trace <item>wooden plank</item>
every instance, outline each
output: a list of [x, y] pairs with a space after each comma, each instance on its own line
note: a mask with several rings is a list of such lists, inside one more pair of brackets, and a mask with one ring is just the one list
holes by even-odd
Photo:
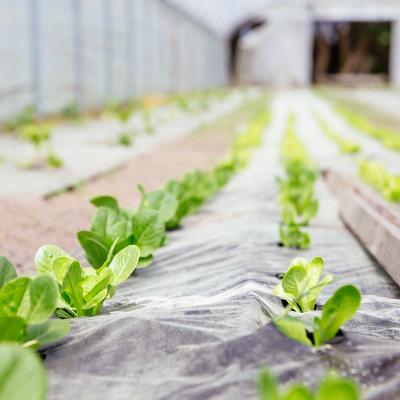
[[400, 287], [400, 214], [389, 204], [355, 180], [337, 172], [330, 170], [326, 170], [323, 174], [325, 180], [338, 200], [340, 215], [346, 225], [359, 240], [368, 251], [386, 271]]

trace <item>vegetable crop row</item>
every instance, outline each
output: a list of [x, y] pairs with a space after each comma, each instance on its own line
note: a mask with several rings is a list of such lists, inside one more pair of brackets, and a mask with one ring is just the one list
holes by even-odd
[[[353, 318], [361, 303], [361, 294], [358, 288], [348, 284], [341, 287], [322, 305], [321, 312], [317, 306], [318, 296], [325, 286], [333, 281], [333, 277], [330, 273], [322, 277], [324, 261], [321, 257], [316, 257], [309, 262], [303, 258], [296, 258], [292, 260], [287, 271], [274, 289], [273, 294], [282, 299], [283, 312], [273, 318], [273, 323], [282, 334], [295, 341], [308, 347], [318, 348], [327, 344], [338, 335], [343, 324]], [[336, 371], [331, 371], [325, 376], [314, 394], [303, 383], [294, 384], [283, 393], [279, 390], [277, 382], [273, 376], [264, 368], [260, 373], [259, 386], [260, 400], [328, 400], [332, 399], [351, 400], [360, 400], [360, 392], [356, 383], [348, 379], [340, 377]]]
[[359, 153], [360, 149], [360, 145], [352, 141], [346, 139], [335, 131], [320, 117], [318, 117], [318, 121], [321, 128], [325, 135], [329, 138], [336, 143], [342, 153], [352, 154]]
[[[194, 171], [187, 174], [180, 180], [170, 180], [161, 191], [146, 192], [141, 185], [142, 200], [138, 210], [122, 209], [115, 198], [108, 196], [95, 197], [92, 202], [97, 208], [92, 220], [90, 230], [78, 232], [78, 237], [90, 266], [86, 267], [55, 245], [43, 245], [35, 255], [37, 278], [17, 277], [15, 267], [4, 257], [0, 257], [0, 344], [0, 399], [17, 400], [28, 397], [33, 400], [44, 400], [46, 390], [46, 380], [43, 368], [39, 366], [37, 358], [30, 350], [23, 348], [38, 349], [41, 345], [56, 342], [69, 332], [69, 323], [64, 318], [96, 315], [101, 312], [104, 301], [113, 297], [119, 284], [127, 280], [136, 268], [144, 268], [151, 264], [155, 250], [166, 243], [166, 230], [179, 228], [183, 218], [193, 212], [227, 183], [234, 175], [248, 164], [253, 148], [261, 144], [263, 130], [269, 119], [269, 114], [262, 109], [242, 133], [238, 135], [227, 158], [210, 171]], [[51, 319], [52, 314], [61, 319]], [[30, 383], [28, 395], [27, 388]]]
[[[215, 89], [184, 94], [175, 94], [168, 96], [160, 96], [152, 98], [132, 99], [122, 103], [114, 101], [108, 102], [101, 114], [97, 111], [94, 115], [119, 119], [121, 128], [116, 137], [116, 142], [121, 145], [128, 146], [132, 145], [139, 130], [127, 125], [130, 119], [135, 112], [141, 118], [144, 132], [149, 134], [154, 133], [154, 116], [151, 110], [161, 105], [168, 105], [169, 111], [167, 118], [172, 119], [176, 110], [186, 113], [201, 112], [207, 110], [213, 101], [220, 100], [226, 97], [231, 91], [224, 89]], [[35, 109], [30, 106], [21, 111], [17, 116], [5, 122], [3, 127], [6, 131], [14, 133], [22, 140], [31, 144], [34, 151], [33, 159], [17, 163], [19, 167], [26, 169], [48, 166], [52, 168], [59, 168], [63, 166], [63, 161], [56, 153], [51, 144], [53, 126], [61, 121], [71, 121], [77, 123], [82, 123], [85, 116], [76, 104], [71, 104], [61, 111], [46, 118], [42, 118], [35, 113]], [[92, 114], [86, 113], [87, 118]]]
[[308, 248], [310, 244], [310, 235], [303, 230], [317, 213], [319, 204], [314, 195], [314, 187], [317, 176], [317, 169], [313, 162], [310, 158], [304, 146], [297, 136], [294, 129], [295, 120], [293, 115], [290, 115], [282, 144], [281, 153], [285, 172], [285, 176], [277, 179], [279, 186], [280, 193], [279, 198], [281, 210], [280, 239], [283, 246], [297, 248]]
[[[282, 300], [283, 311], [273, 318], [273, 323], [282, 334], [295, 341], [308, 347], [318, 348], [331, 342], [340, 332], [341, 326], [355, 315], [361, 303], [361, 294], [358, 288], [350, 284], [346, 284], [335, 291], [323, 305], [317, 305], [319, 293], [334, 280], [331, 274], [323, 275], [324, 263], [322, 257], [316, 257], [309, 262], [303, 258], [296, 258], [292, 260], [287, 271], [274, 289], [273, 294]], [[314, 195], [314, 187], [318, 174], [314, 161], [309, 156], [304, 146], [295, 133], [295, 116], [290, 115], [288, 121], [281, 150], [285, 173], [285, 178], [279, 177], [278, 182], [280, 190], [281, 221], [280, 230], [282, 245], [301, 249], [309, 247], [310, 235], [302, 230], [318, 212], [318, 201]], [[261, 370], [259, 388], [261, 400], [287, 400], [291, 399], [318, 400], [327, 400], [333, 398], [340, 398], [344, 400], [360, 400], [360, 392], [356, 383], [348, 379], [340, 377], [336, 372], [332, 371], [327, 374], [314, 393], [303, 384], [294, 384], [284, 392], [280, 391], [276, 379], [266, 370]], [[360, 150], [354, 145], [344, 140], [319, 119], [322, 128], [328, 136], [336, 142], [344, 152], [350, 153]]]
[[346, 107], [337, 99], [332, 98], [325, 90], [317, 90], [316, 93], [323, 98], [332, 103], [335, 109], [348, 123], [361, 132], [381, 142], [386, 147], [393, 150], [400, 151], [400, 133], [388, 128], [376, 125], [356, 111], [353, 108], [350, 101], [346, 101]]
[[174, 106], [184, 111], [190, 112], [203, 111], [207, 109], [213, 99], [220, 100], [227, 96], [232, 91], [222, 88], [206, 90], [186, 93], [177, 93], [166, 96], [164, 95], [139, 98], [132, 98], [126, 101], [120, 102], [115, 100], [111, 100], [105, 105], [103, 110], [92, 111], [84, 113], [78, 104], [74, 103], [69, 104], [57, 112], [50, 115], [45, 118], [37, 114], [34, 106], [28, 106], [21, 110], [18, 114], [3, 123], [3, 129], [8, 132], [16, 132], [21, 128], [28, 125], [42, 125], [47, 126], [64, 121], [70, 121], [80, 123], [86, 118], [96, 117], [102, 114], [111, 116], [117, 119], [121, 122], [126, 122], [135, 112], [148, 110], [156, 107], [162, 104]]
[[[400, 202], [400, 176], [390, 173], [384, 166], [377, 162], [364, 159], [358, 159], [358, 173], [362, 180], [369, 185], [382, 194], [382, 195], [386, 200], [394, 202]], [[319, 118], [319, 121], [322, 129], [330, 138], [336, 142], [344, 153], [352, 153], [359, 152], [360, 146], [356, 143], [347, 141], [341, 136], [332, 130], [326, 122]]]
[[369, 161], [365, 159], [361, 159], [359, 162], [359, 174], [362, 179], [368, 184], [381, 193], [385, 199], [394, 202], [400, 202], [400, 175], [395, 175], [388, 172], [384, 166], [377, 162]]
[[359, 114], [358, 114], [353, 111], [340, 106], [336, 104], [336, 111], [349, 123], [358, 130], [379, 141], [386, 147], [393, 150], [400, 151], [400, 134], [388, 128], [383, 127], [375, 125]]

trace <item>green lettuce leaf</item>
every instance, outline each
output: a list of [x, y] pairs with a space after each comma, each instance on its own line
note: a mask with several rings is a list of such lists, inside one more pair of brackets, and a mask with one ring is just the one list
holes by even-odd
[[38, 356], [34, 354], [31, 350], [23, 348], [17, 345], [7, 344], [0, 344], [0, 398], [6, 400], [45, 400], [47, 389], [47, 381], [44, 367]]
[[0, 256], [0, 289], [8, 282], [13, 279], [17, 277], [17, 275], [16, 270], [14, 266], [6, 257]]
[[316, 317], [314, 320], [314, 337], [315, 345], [318, 346], [334, 338], [342, 325], [349, 320], [353, 318], [361, 303], [361, 293], [354, 285], [345, 285], [338, 289], [329, 299], [324, 305], [322, 309], [322, 314], [321, 318]]

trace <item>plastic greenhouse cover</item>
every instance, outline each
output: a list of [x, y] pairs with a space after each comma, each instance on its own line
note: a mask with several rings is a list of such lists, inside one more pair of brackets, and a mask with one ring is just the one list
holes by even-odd
[[[141, 399], [145, 400], [258, 399], [256, 383], [260, 367], [269, 366], [282, 382], [298, 380], [315, 385], [328, 369], [334, 368], [362, 383], [363, 399], [394, 399], [400, 387], [400, 290], [364, 251], [338, 218], [333, 197], [322, 184], [317, 187], [322, 209], [310, 228], [313, 242], [310, 250], [298, 251], [277, 247], [279, 213], [275, 177], [278, 173], [278, 133], [284, 122], [284, 115], [278, 115], [266, 132], [264, 147], [256, 152], [248, 169], [234, 178], [226, 188], [196, 214], [186, 220], [183, 229], [170, 233], [168, 244], [157, 253], [156, 262], [147, 269], [141, 270], [124, 284], [98, 317], [73, 320], [72, 333], [60, 344], [46, 350], [46, 364], [50, 379], [50, 399]], [[270, 317], [282, 309], [281, 301], [272, 295], [273, 288], [278, 282], [277, 274], [286, 270], [292, 257], [303, 256], [309, 259], [319, 254], [325, 259], [326, 271], [335, 274], [335, 282], [323, 291], [319, 301], [323, 302], [338, 287], [346, 283], [356, 284], [363, 292], [363, 303], [355, 318], [345, 325], [342, 336], [329, 348], [316, 352], [281, 335], [270, 322]]]

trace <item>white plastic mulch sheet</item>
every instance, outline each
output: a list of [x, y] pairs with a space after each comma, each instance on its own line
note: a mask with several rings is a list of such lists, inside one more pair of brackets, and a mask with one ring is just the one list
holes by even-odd
[[[219, 195], [186, 221], [184, 228], [170, 234], [168, 244], [157, 252], [156, 262], [147, 269], [140, 271], [120, 288], [99, 317], [74, 319], [72, 333], [60, 344], [48, 349], [44, 354], [50, 380], [50, 399], [74, 399], [96, 400], [100, 398], [118, 400], [139, 399], [143, 400], [258, 399], [256, 382], [260, 367], [269, 366], [282, 382], [300, 380], [314, 386], [328, 369], [335, 368], [361, 382], [365, 399], [395, 399], [400, 386], [400, 290], [363, 250], [337, 217], [334, 200], [321, 183], [318, 188], [321, 209], [310, 230], [313, 242], [310, 251], [298, 251], [277, 247], [279, 213], [275, 177], [278, 172], [278, 145], [285, 118], [285, 107], [278, 101], [275, 105], [274, 119], [266, 133], [264, 147], [256, 153], [248, 169], [236, 177]], [[291, 259], [297, 256], [312, 257], [320, 254], [326, 262], [326, 271], [335, 274], [336, 281], [322, 292], [320, 304], [338, 287], [347, 283], [357, 284], [363, 294], [363, 303], [355, 318], [343, 328], [343, 336], [334, 342], [331, 348], [316, 352], [281, 335], [270, 322], [270, 316], [282, 309], [281, 301], [270, 294], [278, 281], [277, 274], [286, 270]]]

